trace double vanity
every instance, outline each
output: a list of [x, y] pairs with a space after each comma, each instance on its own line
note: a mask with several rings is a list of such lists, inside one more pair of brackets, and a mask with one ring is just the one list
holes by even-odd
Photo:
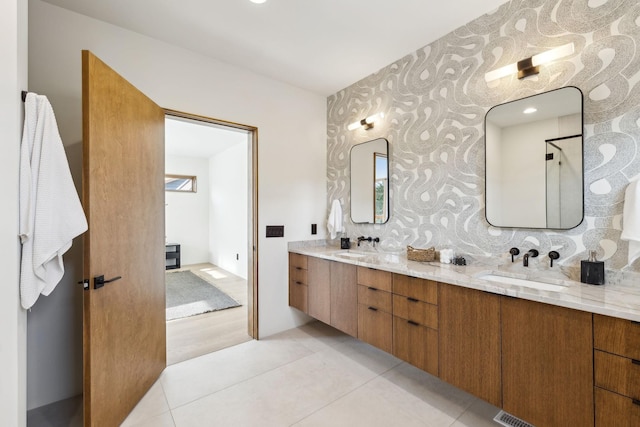
[[475, 262], [467, 266], [408, 261], [404, 254], [342, 250], [316, 242], [297, 242], [289, 245], [289, 304], [314, 318], [381, 349], [538, 427], [591, 426], [640, 426], [640, 287], [616, 283], [592, 286], [569, 280], [556, 267], [536, 272], [534, 281], [521, 265]]

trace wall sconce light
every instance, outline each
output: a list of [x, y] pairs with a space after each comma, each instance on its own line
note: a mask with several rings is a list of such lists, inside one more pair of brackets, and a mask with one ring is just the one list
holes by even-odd
[[358, 121], [352, 123], [346, 128], [350, 131], [354, 130], [361, 126], [362, 126], [367, 130], [373, 127], [376, 120], [384, 118], [384, 113], [381, 112], [370, 116]]
[[519, 79], [538, 74], [540, 66], [561, 58], [568, 56], [574, 53], [574, 44], [572, 42], [538, 54], [492, 71], [485, 74], [485, 81], [490, 82], [512, 74], [517, 73]]

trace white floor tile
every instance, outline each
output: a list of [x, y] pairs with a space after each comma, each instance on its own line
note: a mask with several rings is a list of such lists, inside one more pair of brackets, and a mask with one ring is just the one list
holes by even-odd
[[462, 415], [451, 427], [493, 427], [500, 426], [492, 420], [500, 410], [500, 409], [486, 402], [479, 399], [476, 399], [472, 406], [466, 411]]
[[160, 382], [156, 382], [149, 390], [125, 420], [122, 425], [122, 427], [129, 427], [138, 425], [139, 423], [154, 417], [169, 412], [169, 406]]
[[126, 425], [129, 427], [175, 427], [172, 416], [170, 412], [166, 412], [166, 413], [152, 417], [142, 421], [132, 424]]

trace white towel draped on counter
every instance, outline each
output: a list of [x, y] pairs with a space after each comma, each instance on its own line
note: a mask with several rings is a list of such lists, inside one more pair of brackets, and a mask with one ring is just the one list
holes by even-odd
[[342, 210], [340, 202], [337, 199], [333, 201], [327, 223], [327, 227], [330, 234], [330, 239], [335, 239], [338, 233], [340, 233], [344, 231], [342, 219]]
[[634, 178], [629, 184], [625, 192], [624, 206], [623, 211], [623, 221], [621, 239], [629, 241], [628, 264], [630, 264], [640, 256], [640, 186], [638, 178]]
[[64, 271], [62, 255], [71, 247], [72, 239], [87, 230], [87, 222], [71, 176], [67, 159], [59, 133], [52, 107], [45, 96], [28, 93], [25, 100], [25, 118], [20, 157], [19, 209], [20, 223], [19, 232], [22, 245], [22, 252], [20, 282], [21, 303], [25, 310], [33, 306], [40, 294], [49, 295], [62, 278]]

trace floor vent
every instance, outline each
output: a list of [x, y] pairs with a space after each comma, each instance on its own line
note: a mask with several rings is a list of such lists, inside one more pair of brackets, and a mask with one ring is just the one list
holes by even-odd
[[494, 421], [506, 427], [534, 427], [533, 425], [526, 422], [514, 416], [503, 411], [501, 411], [494, 417]]

